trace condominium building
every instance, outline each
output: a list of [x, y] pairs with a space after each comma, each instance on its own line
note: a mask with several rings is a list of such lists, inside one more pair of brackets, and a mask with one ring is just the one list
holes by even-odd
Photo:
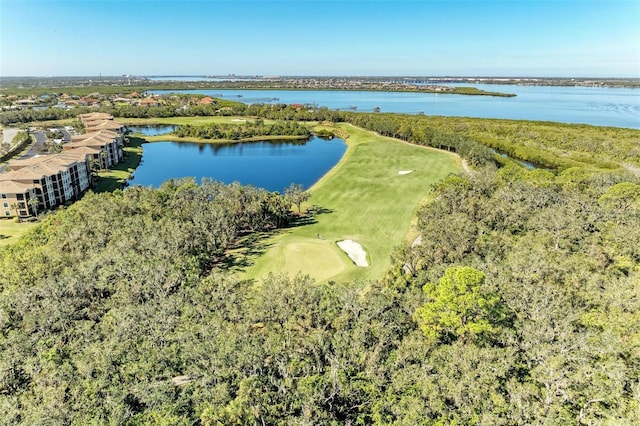
[[116, 132], [122, 135], [125, 131], [125, 126], [115, 121], [111, 120], [101, 120], [96, 120], [84, 121], [85, 132], [89, 133], [94, 132], [102, 130], [107, 130]]
[[0, 174], [0, 216], [5, 217], [17, 216], [24, 217], [36, 214], [41, 210], [48, 209], [75, 199], [92, 186], [91, 170], [98, 166], [102, 169], [107, 169], [120, 162], [123, 157], [123, 134], [126, 129], [122, 124], [115, 122], [110, 114], [102, 113], [90, 113], [78, 115], [88, 133], [72, 137], [70, 142], [62, 145], [63, 152], [56, 154], [31, 157], [27, 159], [13, 160], [8, 163], [8, 171]]
[[123, 125], [113, 120], [113, 116], [107, 113], [97, 112], [95, 113], [91, 113], [81, 114], [77, 116], [83, 125], [86, 133], [90, 133], [102, 130], [108, 130], [123, 134], [127, 128]]
[[84, 124], [86, 121], [99, 120], [113, 120], [114, 117], [110, 114], [102, 112], [93, 112], [95, 113], [90, 113], [80, 114], [76, 117]]
[[73, 136], [71, 142], [63, 145], [63, 151], [65, 152], [87, 147], [101, 151], [97, 154], [93, 154], [92, 158], [99, 163], [101, 169], [107, 169], [120, 162], [123, 157], [123, 136], [113, 131], [105, 130], [101, 130], [94, 132]]
[[36, 191], [34, 186], [30, 184], [26, 184], [12, 181], [0, 181], [0, 216], [5, 217], [20, 216], [25, 217], [35, 213], [34, 208], [35, 208], [29, 200], [36, 198]]
[[[15, 160], [8, 163], [9, 171], [5, 173], [0, 173], [0, 200], [5, 200], [8, 208], [4, 205], [5, 201], [1, 201], [2, 211], [4, 216], [28, 216], [35, 213], [34, 209], [41, 210], [51, 208], [71, 200], [75, 200], [91, 186], [91, 153], [78, 151], [35, 157], [24, 160]], [[36, 197], [38, 203], [29, 203], [30, 199]], [[18, 208], [12, 211], [11, 206], [17, 204]]]

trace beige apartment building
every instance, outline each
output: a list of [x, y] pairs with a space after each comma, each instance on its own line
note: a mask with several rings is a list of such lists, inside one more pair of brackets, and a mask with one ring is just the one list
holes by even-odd
[[115, 121], [111, 120], [93, 120], [84, 122], [85, 132], [89, 133], [104, 130], [113, 131], [122, 134], [125, 132], [125, 126]]
[[63, 145], [63, 152], [57, 154], [37, 156], [27, 159], [13, 160], [8, 163], [8, 171], [0, 174], [0, 217], [27, 217], [35, 214], [39, 211], [57, 206], [76, 199], [92, 185], [92, 170], [97, 164], [102, 169], [108, 169], [123, 159], [124, 133], [126, 129], [122, 124], [115, 122], [110, 114], [102, 113], [80, 114], [78, 117], [90, 132], [72, 137], [70, 142]]
[[63, 152], [71, 151], [80, 148], [91, 148], [100, 151], [96, 154], [92, 155], [92, 159], [98, 162], [101, 169], [107, 169], [120, 162], [123, 157], [123, 136], [116, 132], [108, 130], [102, 130], [80, 135], [72, 136], [71, 142], [63, 145]]
[[84, 124], [86, 121], [99, 120], [113, 120], [114, 117], [111, 114], [102, 112], [93, 112], [95, 113], [90, 113], [80, 114], [76, 117]]
[[[78, 151], [35, 157], [28, 159], [10, 161], [8, 165], [10, 171], [0, 174], [0, 200], [6, 200], [7, 207], [4, 201], [1, 202], [3, 216], [27, 216], [35, 214], [35, 208], [39, 211], [53, 207], [78, 198], [84, 192], [91, 187], [92, 182], [91, 171], [91, 153]], [[35, 196], [38, 200], [37, 204], [32, 204], [28, 201]], [[17, 213], [10, 208], [18, 203]]]
[[120, 123], [113, 120], [113, 115], [106, 113], [97, 112], [93, 113], [81, 114], [77, 116], [83, 125], [86, 133], [90, 133], [102, 130], [107, 130], [116, 132], [123, 135], [126, 130], [126, 127]]
[[30, 184], [26, 184], [12, 181], [0, 181], [0, 216], [5, 217], [19, 216], [24, 217], [29, 216], [35, 213], [29, 201], [34, 198], [36, 198], [36, 191], [34, 186]]

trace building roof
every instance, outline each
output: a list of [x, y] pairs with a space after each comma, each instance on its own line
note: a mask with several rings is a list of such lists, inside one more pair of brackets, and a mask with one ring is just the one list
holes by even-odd
[[86, 159], [86, 155], [93, 155], [98, 154], [102, 151], [101, 150], [97, 148], [93, 148], [89, 146], [78, 146], [71, 149], [73, 150], [67, 151], [63, 151], [64, 153], [68, 153], [70, 154], [75, 153], [82, 154]]
[[39, 155], [24, 159], [16, 159], [10, 160], [7, 164], [9, 170], [16, 170], [36, 164], [42, 161], [48, 155]]
[[60, 164], [66, 164], [70, 165], [79, 161], [85, 161], [87, 153], [75, 152], [64, 152], [48, 155], [42, 155], [33, 157], [26, 159], [21, 159], [11, 160], [6, 164], [10, 170], [17, 170], [39, 164], [49, 164], [53, 163]]
[[115, 142], [118, 138], [118, 134], [116, 132], [108, 130], [102, 130], [84, 134], [72, 136], [70, 143], [63, 145], [63, 149], [65, 150], [69, 147], [74, 148], [81, 146], [103, 146], [107, 144]]
[[96, 113], [91, 113], [79, 114], [77, 117], [80, 121], [84, 123], [85, 121], [98, 120], [113, 120], [113, 116], [111, 114], [100, 112], [94, 112]]
[[50, 174], [45, 172], [40, 165], [33, 165], [19, 170], [11, 171], [3, 173], [0, 173], [0, 181], [11, 181], [38, 180], [45, 176]]
[[23, 194], [33, 188], [33, 185], [12, 181], [0, 181], [0, 193], [9, 194]]
[[85, 162], [88, 153], [82, 152], [63, 152], [60, 153], [35, 157], [23, 160], [13, 160], [8, 163], [10, 171], [5, 173], [0, 173], [0, 181], [16, 180], [29, 180], [40, 179], [44, 176], [51, 176], [69, 170], [74, 164]]
[[158, 100], [154, 98], [146, 98], [141, 100], [138, 102], [142, 105], [148, 104], [153, 105], [159, 104], [159, 100]]
[[85, 129], [87, 132], [91, 132], [99, 130], [116, 130], [123, 129], [124, 125], [115, 121], [109, 120], [94, 120], [85, 122]]

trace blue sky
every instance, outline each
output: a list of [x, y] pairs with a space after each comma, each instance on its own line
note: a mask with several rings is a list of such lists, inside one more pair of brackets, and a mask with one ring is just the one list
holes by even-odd
[[101, 0], [64, 1], [52, 0], [0, 0], [0, 76], [122, 75], [199, 75], [204, 74], [279, 75], [560, 76], [640, 77], [640, 0], [472, 1], [294, 0], [229, 1]]

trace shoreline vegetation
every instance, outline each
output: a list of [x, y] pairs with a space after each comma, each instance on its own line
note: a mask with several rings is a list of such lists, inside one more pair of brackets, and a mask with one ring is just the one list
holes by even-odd
[[482, 90], [474, 87], [453, 87], [433, 84], [429, 85], [423, 85], [403, 83], [372, 83], [362, 82], [345, 84], [347, 83], [294, 81], [278, 82], [245, 81], [237, 82], [225, 81], [227, 82], [198, 82], [196, 87], [192, 83], [163, 83], [168, 87], [148, 89], [146, 90], [198, 90], [202, 89], [243, 90], [280, 90], [305, 91], [309, 90], [320, 91], [362, 91], [385, 92], [406, 92], [479, 96], [512, 97], [516, 97], [516, 94]]
[[[144, 92], [152, 90], [185, 90], [206, 89], [213, 90], [217, 89], [228, 90], [304, 90], [341, 91], [407, 92], [466, 95], [475, 96], [515, 97], [516, 94], [482, 90], [474, 87], [455, 87], [439, 84], [380, 81], [341, 79], [301, 78], [297, 79], [276, 80], [206, 81], [191, 82], [139, 80], [125, 86], [129, 91]], [[113, 85], [103, 80], [91, 81], [81, 85], [62, 86], [52, 85], [16, 85], [10, 84], [4, 79], [0, 88], [0, 94], [9, 95], [20, 95], [38, 93], [64, 92], [69, 94], [82, 96], [97, 92], [108, 95], [122, 92], [122, 85]]]
[[142, 145], [146, 142], [145, 138], [137, 135], [133, 135], [128, 137], [128, 144], [123, 148], [124, 154], [123, 160], [119, 163], [115, 165], [110, 169], [102, 170], [97, 172], [97, 180], [92, 191], [96, 193], [112, 192], [118, 189], [123, 189], [142, 160], [143, 152]]
[[[363, 90], [391, 91], [390, 87], [398, 87], [413, 91], [429, 85], [441, 87], [458, 83], [472, 84], [530, 86], [598, 87], [605, 88], [640, 88], [640, 78], [607, 78], [591, 77], [577, 78], [555, 77], [498, 77], [412, 76], [330, 77], [308, 76], [208, 76], [95, 76], [73, 77], [1, 77], [0, 82], [0, 94], [17, 95], [57, 91], [81, 96], [96, 92], [107, 94], [121, 93], [123, 86], [132, 91], [142, 92], [150, 90], [230, 89], [254, 89], [311, 90], [356, 90], [360, 86], [367, 86]], [[508, 94], [488, 91], [484, 93], [458, 93], [472, 95], [511, 96]], [[178, 81], [186, 77], [203, 79], [196, 81]], [[166, 78], [161, 81], [156, 78]], [[467, 86], [459, 89], [469, 89]]]

